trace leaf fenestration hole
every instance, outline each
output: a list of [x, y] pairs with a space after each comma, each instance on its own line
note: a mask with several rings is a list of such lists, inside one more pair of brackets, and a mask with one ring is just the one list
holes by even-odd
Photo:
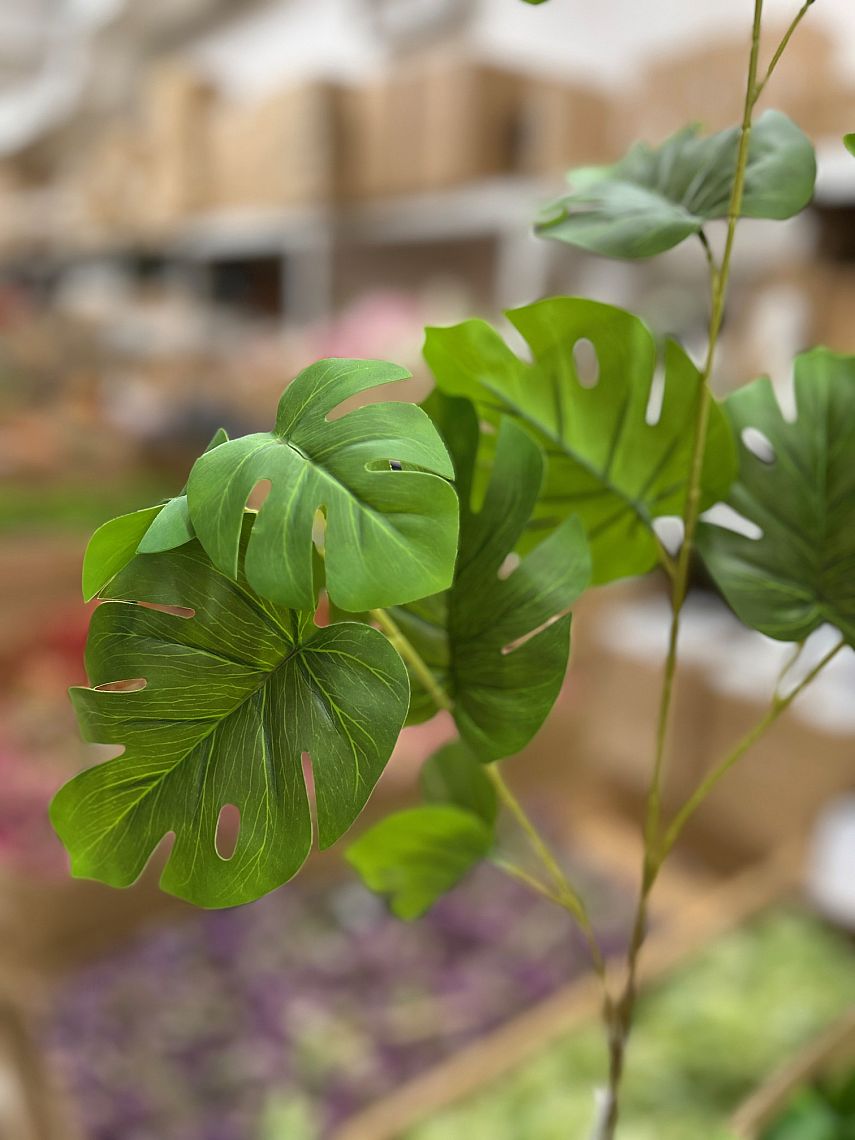
[[566, 615], [569, 610], [564, 610], [550, 617], [533, 629], [529, 631], [513, 641], [502, 647], [501, 654], [506, 656], [516, 651], [550, 627]]
[[239, 808], [233, 804], [225, 804], [220, 811], [217, 822], [215, 836], [215, 847], [220, 858], [227, 861], [232, 858], [236, 850], [240, 835], [241, 817]]
[[741, 433], [741, 440], [746, 449], [761, 462], [767, 465], [772, 465], [776, 460], [776, 454], [773, 446], [764, 433], [755, 427], [745, 427]]
[[663, 405], [665, 389], [665, 367], [663, 362], [659, 361], [655, 369], [652, 380], [645, 415], [645, 421], [648, 426], [655, 426], [660, 420]]
[[497, 577], [502, 581], [507, 580], [521, 564], [521, 556], [515, 552], [511, 552], [506, 557], [498, 570]]
[[709, 509], [701, 516], [702, 520], [753, 540], [760, 540], [763, 536], [763, 531], [756, 523], [742, 515], [726, 503], [718, 503]]
[[573, 346], [573, 358], [579, 383], [583, 388], [590, 389], [595, 387], [599, 379], [599, 362], [595, 346], [589, 338], [580, 338]]
[[246, 505], [249, 509], [259, 511], [270, 493], [272, 485], [270, 479], [261, 479], [254, 485], [247, 498]]
[[655, 519], [652, 524], [654, 532], [667, 553], [673, 557], [677, 554], [683, 543], [685, 531], [684, 520], [678, 516], [662, 516]]
[[94, 687], [96, 691], [103, 692], [135, 692], [143, 690], [147, 687], [147, 682], [145, 678], [138, 678], [119, 680], [105, 683]]
[[181, 618], [186, 620], [194, 617], [196, 612], [193, 608], [142, 601], [137, 603], [140, 607], [173, 616]]

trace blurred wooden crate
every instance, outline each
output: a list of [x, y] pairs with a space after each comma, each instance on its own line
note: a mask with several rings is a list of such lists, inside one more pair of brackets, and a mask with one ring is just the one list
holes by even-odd
[[333, 146], [335, 89], [329, 84], [312, 82], [278, 91], [262, 101], [249, 104], [221, 102], [210, 117], [210, 164], [208, 206], [215, 208], [271, 208], [296, 205], [309, 205], [328, 200], [331, 196], [334, 169]]
[[613, 161], [619, 152], [613, 139], [614, 103], [612, 98], [590, 87], [553, 80], [530, 77], [525, 80], [522, 116], [517, 164], [521, 172], [535, 176], [557, 174], [575, 165]]
[[[651, 63], [639, 89], [626, 104], [624, 146], [640, 136], [655, 143], [689, 123], [699, 122], [707, 132], [737, 125], [741, 121], [748, 60], [748, 27], [745, 33], [665, 55]], [[775, 107], [790, 115], [811, 137], [827, 133], [831, 121], [845, 110], [839, 103], [842, 81], [836, 69], [835, 45], [830, 35], [817, 22], [807, 19], [794, 35], [759, 107]], [[760, 66], [765, 68], [787, 25], [769, 23], [764, 30]], [[838, 135], [849, 128], [840, 123]]]
[[429, 52], [390, 72], [374, 84], [343, 88], [338, 101], [338, 188], [344, 200], [444, 189], [514, 171], [518, 166], [519, 140], [522, 118], [524, 81], [518, 74], [453, 54]]

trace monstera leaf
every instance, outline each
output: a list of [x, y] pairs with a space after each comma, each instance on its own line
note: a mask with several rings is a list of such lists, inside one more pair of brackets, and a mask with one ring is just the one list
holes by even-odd
[[849, 133], [844, 136], [843, 141], [846, 148], [851, 154], [855, 155], [855, 133]]
[[200, 457], [192, 469], [188, 486], [190, 516], [195, 532], [217, 569], [236, 577], [241, 523], [247, 498], [258, 482], [270, 480], [270, 492], [260, 510], [247, 550], [245, 570], [250, 585], [261, 595], [291, 609], [310, 609], [314, 603], [312, 536], [317, 510], [326, 512], [325, 552], [327, 588], [332, 601], [350, 612], [399, 603], [439, 591], [450, 583], [456, 549], [457, 507], [450, 462], [436, 431], [421, 408], [397, 402], [365, 406], [331, 421], [328, 416], [346, 399], [375, 386], [402, 379], [410, 374], [396, 365], [381, 362], [332, 359], [308, 367], [288, 386], [280, 402], [274, 430], [229, 441]]
[[[727, 217], [735, 173], [740, 132], [736, 127], [702, 139], [696, 127], [688, 127], [671, 137], [659, 149], [638, 143], [616, 165], [580, 168], [567, 175], [573, 189], [545, 211], [537, 227], [538, 233], [607, 257], [630, 259], [649, 257], [669, 249], [701, 231], [708, 221]], [[751, 134], [741, 214], [746, 217], [784, 220], [795, 215], [809, 203], [817, 176], [815, 154], [809, 139], [785, 114], [768, 110], [756, 121]]]
[[728, 504], [763, 533], [754, 539], [708, 523], [699, 532], [699, 549], [712, 576], [741, 620], [768, 636], [785, 641], [800, 641], [825, 622], [831, 623], [855, 646], [855, 357], [838, 355], [818, 348], [797, 358], [795, 372], [797, 419], [791, 423], [784, 420], [768, 378], [759, 380], [729, 396], [725, 407], [736, 431], [742, 435], [739, 476], [731, 491]]
[[[312, 826], [301, 757], [307, 751], [312, 761], [319, 845], [326, 848], [338, 839], [361, 811], [390, 754], [408, 709], [408, 681], [402, 661], [381, 634], [367, 626], [351, 623], [316, 628], [309, 615], [283, 610], [255, 595], [245, 579], [233, 580], [216, 569], [195, 540], [170, 552], [138, 556], [112, 579], [109, 600], [94, 612], [85, 659], [92, 688], [72, 689], [72, 699], [86, 740], [126, 746], [122, 755], [79, 774], [57, 794], [52, 806], [52, 821], [70, 853], [75, 874], [124, 887], [136, 879], [155, 847], [170, 832], [176, 837], [161, 881], [165, 890], [205, 907], [245, 903], [280, 885], [297, 871], [311, 850]], [[217, 849], [218, 820], [225, 804], [240, 811], [240, 829], [233, 855], [223, 859]], [[252, 517], [243, 526], [243, 547], [250, 540]]]
[[348, 848], [347, 857], [370, 890], [389, 895], [392, 912], [401, 919], [410, 920], [420, 917], [444, 894], [453, 888], [489, 851], [493, 841], [493, 830], [474, 814], [453, 806], [434, 805], [409, 809], [389, 816], [363, 834]]
[[[637, 317], [609, 305], [581, 299], [555, 297], [506, 314], [531, 347], [532, 362], [520, 360], [492, 327], [475, 319], [453, 327], [428, 329], [424, 353], [441, 391], [468, 398], [475, 404], [479, 419], [495, 430], [502, 416], [511, 416], [540, 444], [548, 459], [547, 475], [530, 524], [533, 532], [549, 530], [574, 513], [581, 519], [591, 547], [594, 583], [651, 570], [659, 556], [653, 525], [657, 517], [683, 514], [698, 401], [702, 390], [700, 374], [680, 347], [670, 342], [665, 349], [661, 410], [657, 418], [650, 415], [649, 401], [657, 365], [656, 345], [648, 328]], [[728, 425], [718, 405], [712, 406], [702, 476], [702, 501], [708, 506], [725, 495], [736, 472], [735, 450]], [[598, 375], [583, 384], [574, 356], [581, 341], [596, 353]], [[488, 466], [497, 440], [488, 430], [481, 438], [481, 460]]]
[[[179, 495], [163, 503], [110, 520], [95, 531], [86, 549], [83, 567], [83, 599], [88, 602], [98, 595], [124, 566], [128, 564], [138, 551], [150, 553], [172, 549], [192, 539], [194, 535], [190, 521], [185, 487]], [[206, 452], [227, 441], [228, 437], [224, 429], [218, 429], [206, 448]]]
[[[582, 528], [576, 519], [567, 520], [508, 573], [506, 563], [525, 527], [541, 486], [543, 463], [539, 448], [522, 429], [506, 418], [499, 427], [492, 474], [481, 509], [473, 510], [470, 496], [479, 426], [473, 409], [466, 401], [437, 401], [437, 416], [455, 462], [461, 506], [460, 548], [453, 586], [444, 596], [393, 610], [393, 617], [454, 701], [454, 716], [460, 735], [480, 761], [491, 761], [517, 751], [529, 741], [545, 719], [560, 690], [569, 654], [570, 618], [566, 610], [588, 584], [591, 566]], [[412, 697], [410, 721], [425, 719], [437, 710], [417, 679], [411, 675]]]

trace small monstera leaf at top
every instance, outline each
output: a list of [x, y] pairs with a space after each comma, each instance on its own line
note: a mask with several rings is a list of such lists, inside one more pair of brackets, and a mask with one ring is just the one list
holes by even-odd
[[[112, 519], [97, 529], [88, 543], [84, 558], [82, 583], [84, 600], [88, 602], [98, 595], [124, 566], [139, 552], [151, 553], [175, 548], [192, 539], [194, 535], [190, 521], [185, 487], [179, 495], [160, 504]], [[221, 428], [214, 435], [206, 448], [206, 452], [228, 440], [225, 430]]]
[[[73, 873], [123, 887], [135, 881], [154, 849], [169, 832], [176, 836], [161, 882], [164, 889], [203, 907], [231, 906], [253, 900], [293, 876], [310, 853], [312, 825], [301, 757], [307, 751], [312, 761], [319, 845], [327, 848], [345, 832], [362, 809], [390, 755], [408, 708], [408, 680], [402, 661], [383, 636], [368, 626], [352, 623], [315, 628], [309, 615], [283, 610], [255, 595], [244, 578], [234, 581], [213, 567], [198, 542], [192, 541], [171, 552], [138, 556], [112, 580], [109, 600], [94, 612], [85, 659], [92, 688], [73, 689], [72, 698], [86, 740], [126, 746], [122, 755], [80, 773], [57, 794], [50, 809], [54, 826], [71, 854]], [[240, 828], [233, 855], [223, 859], [216, 848], [219, 817], [225, 804], [239, 808]], [[246, 516], [244, 546], [253, 520]]]
[[[473, 400], [480, 420], [495, 428], [503, 415], [511, 416], [539, 442], [548, 459], [547, 475], [530, 524], [531, 533], [547, 531], [574, 513], [583, 523], [591, 549], [595, 584], [646, 572], [655, 565], [660, 554], [652, 524], [660, 516], [683, 515], [698, 401], [702, 390], [701, 375], [678, 344], [666, 344], [659, 416], [651, 415], [651, 391], [657, 371], [657, 349], [651, 332], [639, 318], [612, 306], [583, 299], [553, 297], [506, 314], [530, 346], [532, 362], [522, 361], [489, 324], [474, 319], [453, 327], [428, 329], [424, 352], [441, 391]], [[707, 507], [725, 495], [737, 469], [731, 430], [718, 404], [711, 409], [702, 476], [702, 501]], [[596, 375], [582, 382], [575, 358], [580, 341], [596, 353]], [[482, 461], [488, 465], [497, 438], [487, 432], [481, 436]]]
[[259, 512], [246, 555], [245, 572], [254, 591], [284, 606], [303, 610], [314, 608], [313, 529], [317, 510], [325, 511], [326, 585], [332, 602], [353, 612], [403, 602], [442, 590], [450, 583], [456, 549], [458, 519], [451, 464], [435, 428], [420, 407], [392, 402], [365, 406], [333, 420], [327, 417], [345, 400], [372, 387], [408, 377], [406, 370], [385, 362], [330, 359], [309, 366], [288, 386], [280, 402], [274, 431], [235, 439], [198, 458], [187, 485], [190, 515], [195, 532], [216, 567], [234, 578], [237, 573], [239, 540], [244, 509], [249, 494], [259, 482], [270, 480], [270, 492]]
[[735, 429], [742, 437], [739, 474], [728, 499], [728, 504], [763, 533], [758, 537], [748, 537], [706, 522], [699, 531], [699, 549], [711, 575], [740, 619], [747, 625], [779, 640], [800, 641], [823, 623], [831, 623], [855, 646], [855, 359], [818, 348], [797, 358], [795, 372], [797, 419], [791, 423], [784, 420], [769, 380], [761, 379], [729, 396], [725, 406]]
[[[688, 127], [674, 135], [658, 148], [638, 143], [615, 165], [581, 168], [568, 173], [572, 191], [545, 210], [536, 230], [541, 234], [601, 255], [625, 259], [646, 258], [669, 249], [702, 230], [706, 222], [727, 217], [736, 167], [740, 128], [733, 128], [708, 137], [699, 137], [698, 127]], [[786, 116], [778, 111], [767, 111], [753, 124], [741, 211], [744, 217], [784, 220], [800, 212], [811, 201], [816, 177], [816, 158], [810, 139]]]
[[[434, 405], [455, 463], [461, 507], [460, 550], [452, 588], [443, 597], [392, 611], [395, 619], [454, 702], [454, 717], [462, 739], [480, 761], [491, 761], [519, 751], [541, 726], [561, 688], [569, 653], [570, 616], [565, 612], [588, 585], [591, 563], [582, 528], [576, 519], [567, 520], [525, 557], [509, 574], [507, 563], [533, 509], [542, 482], [543, 462], [538, 446], [508, 418], [499, 427], [493, 468], [482, 506], [475, 512], [470, 499], [479, 427], [473, 408], [465, 401], [437, 399]], [[424, 719], [437, 711], [418, 680], [411, 675], [412, 700], [410, 722]]]

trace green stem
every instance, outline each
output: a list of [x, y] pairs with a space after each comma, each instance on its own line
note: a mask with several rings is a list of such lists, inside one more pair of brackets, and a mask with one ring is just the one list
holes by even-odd
[[673, 848], [687, 823], [723, 777], [778, 719], [793, 702], [829, 663], [845, 645], [845, 641], [841, 639], [805, 676], [785, 697], [776, 695], [764, 716], [748, 731], [728, 754], [714, 766], [677, 813], [665, 834], [659, 858], [660, 864]]
[[[527, 838], [534, 853], [538, 856], [554, 885], [554, 892], [545, 887], [548, 897], [574, 917], [586, 938], [595, 968], [602, 979], [605, 974], [604, 960], [583, 901], [564, 873], [558, 860], [517, 798], [504, 780], [495, 764], [488, 764], [483, 767], [491, 781], [502, 804], [514, 818]], [[371, 616], [428, 693], [438, 709], [454, 713], [454, 701], [437, 681], [430, 668], [388, 612], [380, 608], [369, 611]], [[534, 888], [535, 878], [527, 875], [528, 885], [543, 895], [542, 883]], [[521, 874], [514, 872], [514, 878], [522, 878]]]
[[609, 1077], [606, 1103], [597, 1140], [613, 1140], [617, 1126], [626, 1048], [633, 1021], [638, 984], [639, 961], [648, 925], [648, 899], [660, 871], [659, 844], [666, 749], [676, 670], [681, 613], [688, 589], [692, 550], [700, 512], [702, 470], [712, 402], [709, 386], [723, 320], [737, 223], [741, 213], [752, 128], [752, 115], [757, 96], [757, 81], [763, 0], [755, 0], [747, 83], [732, 191], [728, 209], [725, 247], [719, 268], [708, 249], [712, 292], [708, 347], [700, 381], [686, 500], [683, 516], [684, 534], [672, 583], [672, 614], [657, 721], [653, 769], [646, 802], [642, 877], [627, 957], [626, 979], [619, 1001], [607, 1007], [609, 1042]]
[[453, 713], [454, 703], [448, 693], [440, 686], [430, 668], [387, 611], [383, 609], [372, 609], [370, 613], [390, 642], [425, 689], [438, 709]]

